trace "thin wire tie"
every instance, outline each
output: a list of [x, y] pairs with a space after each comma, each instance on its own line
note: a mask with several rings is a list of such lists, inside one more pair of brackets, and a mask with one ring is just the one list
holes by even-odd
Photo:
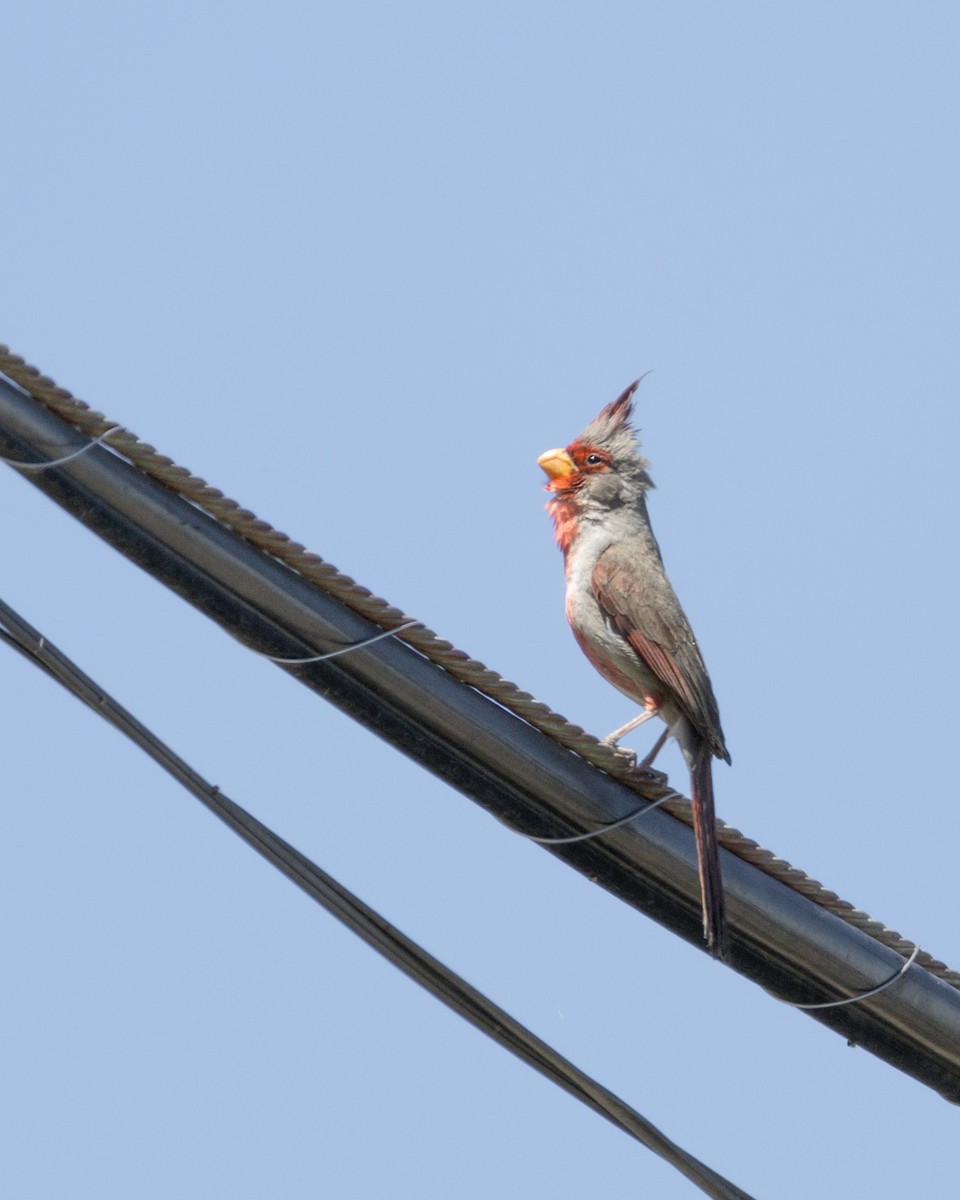
[[911, 954], [898, 971], [885, 981], [873, 988], [857, 995], [833, 1001], [814, 1003], [797, 1003], [775, 996], [783, 1003], [800, 1010], [815, 1010], [839, 1007], [860, 1002], [884, 991], [898, 981], [915, 961], [920, 951], [919, 946], [915, 945]]
[[416, 620], [411, 620], [393, 629], [382, 630], [376, 634], [361, 641], [340, 646], [328, 652], [305, 657], [291, 657], [277, 656], [254, 650], [253, 652], [271, 661], [279, 664], [300, 665], [310, 664], [326, 660], [364, 648], [376, 642], [393, 636], [412, 627], [422, 623]]
[[558, 837], [541, 837], [530, 834], [523, 834], [528, 840], [545, 845], [562, 845], [575, 843], [601, 836], [631, 822], [657, 808], [668, 800], [673, 799], [685, 799], [677, 791], [669, 791], [665, 795], [654, 801], [647, 802], [644, 806], [615, 821], [595, 829], [577, 835]]
[[110, 435], [118, 431], [125, 430], [125, 426], [117, 424], [109, 428], [96, 438], [78, 449], [56, 459], [42, 462], [23, 462], [0, 456], [0, 461], [14, 468], [24, 472], [39, 472], [59, 466], [77, 458], [96, 446], [104, 444], [105, 439]]

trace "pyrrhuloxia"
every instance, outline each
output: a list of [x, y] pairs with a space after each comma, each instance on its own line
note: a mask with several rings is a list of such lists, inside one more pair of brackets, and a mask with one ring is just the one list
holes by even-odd
[[723, 894], [717, 849], [711, 764], [714, 756], [730, 762], [709, 677], [691, 627], [666, 575], [647, 512], [646, 493], [653, 485], [630, 423], [637, 380], [601, 412], [566, 449], [549, 450], [537, 460], [550, 479], [546, 487], [553, 495], [547, 506], [565, 562], [567, 618], [580, 647], [597, 670], [618, 689], [643, 707], [642, 715], [605, 739], [613, 744], [631, 728], [653, 715], [659, 716], [676, 739], [690, 771], [692, 811], [701, 887], [704, 935], [710, 953], [724, 958], [726, 943]]

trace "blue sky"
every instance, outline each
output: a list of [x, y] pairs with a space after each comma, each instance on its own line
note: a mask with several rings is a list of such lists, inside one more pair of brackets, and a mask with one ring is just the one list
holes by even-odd
[[[37, 3], [6, 13], [1, 115], [5, 170], [0, 338], [86, 400], [586, 728], [601, 735], [632, 715], [579, 654], [563, 618], [561, 562], [544, 512], [537, 454], [571, 439], [597, 410], [646, 369], [637, 415], [657, 488], [650, 507], [668, 568], [706, 654], [734, 764], [715, 773], [722, 817], [955, 967], [960, 965], [956, 904], [957, 554], [958, 79], [956, 6], [548, 4], [91, 4]], [[696, 1195], [690, 1183], [477, 1034], [373, 955], [234, 839], [143, 757], [12, 653], [4, 655], [1, 694], [8, 748], [0, 927], [4, 949], [0, 1172], [17, 1197], [258, 1197], [296, 1191], [347, 1197]], [[695, 1154], [758, 1196], [895, 1195], [955, 1178], [955, 1112], [937, 1096], [716, 964], [522, 840], [227, 637], [5, 470], [4, 596], [207, 776]], [[662, 762], [686, 786], [674, 750]]]

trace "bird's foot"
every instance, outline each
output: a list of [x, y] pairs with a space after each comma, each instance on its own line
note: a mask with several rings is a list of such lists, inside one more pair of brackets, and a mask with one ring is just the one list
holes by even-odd
[[666, 786], [668, 781], [667, 774], [656, 769], [651, 766], [653, 755], [648, 754], [643, 760], [639, 761], [635, 750], [620, 746], [605, 739], [602, 744], [609, 745], [615, 752], [624, 765], [642, 773], [647, 781], [662, 786]]
[[608, 745], [627, 766], [634, 767], [637, 765], [637, 754], [634, 750], [620, 746], [615, 742], [604, 739], [601, 744]]
[[656, 782], [665, 785], [668, 777], [665, 773], [653, 769], [652, 764], [665, 743], [669, 733], [669, 729], [665, 729], [660, 736], [650, 751], [642, 760], [638, 761], [637, 754], [634, 750], [618, 745], [619, 737], [623, 736], [624, 730], [618, 730], [601, 740], [601, 744], [610, 746], [627, 765], [643, 772], [647, 777]]

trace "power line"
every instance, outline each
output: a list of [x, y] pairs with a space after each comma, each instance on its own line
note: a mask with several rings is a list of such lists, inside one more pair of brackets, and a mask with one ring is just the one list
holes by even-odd
[[669, 1140], [659, 1129], [608, 1089], [591, 1078], [383, 918], [286, 841], [213, 786], [9, 606], [0, 599], [0, 638], [45, 672], [145, 752], [242, 839], [365, 942], [421, 986], [514, 1055], [671, 1164], [714, 1200], [752, 1200], [748, 1194]]
[[[283, 668], [505, 821], [529, 834], [577, 833], [616, 821], [636, 809], [637, 795], [656, 800], [664, 789], [625, 769], [615, 755], [525, 693], [419, 626], [380, 643], [332, 660]], [[96, 532], [247, 644], [274, 655], [310, 655], [396, 627], [409, 619], [123, 430], [105, 439], [137, 462], [135, 466], [100, 446], [29, 479]], [[720, 832], [734, 967], [775, 994], [800, 1003], [829, 1001], [867, 991], [897, 973], [912, 945], [726, 826]], [[954, 1100], [960, 1100], [960, 997], [957, 974], [924, 953], [896, 985], [862, 1002], [809, 1014]], [[699, 943], [699, 894], [692, 835], [684, 825], [660, 810], [594, 840], [548, 847], [551, 852], [695, 944]], [[47, 406], [54, 405], [91, 436], [103, 435], [109, 423], [2, 349], [0, 368], [43, 400], [0, 381], [0, 448], [12, 458], [41, 460], [60, 457], [86, 445], [86, 438]], [[663, 807], [682, 820], [686, 812], [673, 801]]]
[[[329, 595], [389, 633], [413, 626], [402, 638], [448, 673], [475, 688], [564, 746], [652, 800], [656, 799], [676, 818], [691, 824], [689, 804], [630, 769], [615, 751], [493, 671], [381, 599], [201, 479], [139, 439], [123, 426], [112, 423], [0, 344], [0, 368], [25, 391], [81, 432], [120, 451], [141, 472], [198, 506], [250, 544], [282, 562], [324, 594]], [[718, 820], [718, 838], [723, 847], [904, 956], [916, 945], [873, 919], [806, 874], [723, 822]], [[960, 974], [924, 951], [917, 956], [922, 967], [960, 990]], [[46, 460], [19, 469], [48, 471], [56, 463]], [[90, 450], [90, 444], [81, 440], [68, 457]]]
[[[403, 639], [456, 678], [475, 688], [564, 746], [652, 800], [657, 799], [674, 817], [691, 824], [689, 804], [630, 769], [621, 755], [493, 671], [387, 603], [201, 479], [139, 439], [125, 427], [112, 423], [0, 344], [0, 368], [24, 390], [81, 432], [118, 450], [143, 473], [198, 506], [250, 544], [282, 562], [315, 587], [390, 633], [413, 626]], [[718, 839], [725, 848], [904, 956], [915, 946], [791, 865], [723, 822], [718, 820]], [[917, 958], [922, 967], [960, 989], [960, 975], [924, 951]], [[47, 471], [59, 463], [49, 460], [20, 466], [24, 471]], [[66, 457], [72, 458], [91, 449], [90, 443], [81, 441]]]

